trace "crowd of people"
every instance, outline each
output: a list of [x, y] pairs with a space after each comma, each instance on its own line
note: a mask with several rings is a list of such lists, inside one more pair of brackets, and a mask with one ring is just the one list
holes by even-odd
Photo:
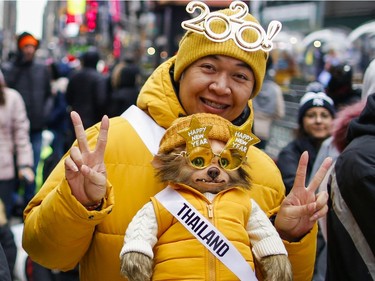
[[[1, 141], [0, 204], [0, 230], [9, 225], [17, 195], [22, 197], [23, 248], [28, 254], [29, 280], [52, 280], [52, 275], [61, 274], [61, 280], [123, 280], [120, 271], [120, 253], [124, 243], [125, 232], [131, 220], [146, 203], [169, 184], [156, 177], [152, 159], [158, 154], [160, 142], [166, 130], [175, 124], [179, 118], [204, 113], [216, 114], [235, 127], [243, 127], [260, 134], [260, 144], [248, 147], [243, 153], [244, 170], [251, 180], [247, 198], [252, 198], [268, 218], [282, 240], [292, 266], [293, 280], [359, 280], [373, 280], [375, 276], [374, 239], [375, 230], [370, 221], [374, 203], [374, 135], [375, 105], [374, 60], [365, 73], [362, 91], [353, 90], [350, 66], [333, 64], [326, 68], [329, 78], [324, 85], [316, 81], [308, 86], [299, 103], [296, 137], [283, 149], [274, 162], [265, 152], [272, 122], [284, 116], [285, 108], [281, 88], [271, 75], [270, 40], [261, 32], [241, 31], [241, 40], [245, 42], [262, 42], [257, 48], [241, 43], [238, 38], [229, 36], [218, 42], [211, 35], [227, 28], [235, 30], [239, 24], [230, 22], [235, 10], [229, 8], [216, 12], [229, 21], [211, 20], [209, 32], [201, 32], [184, 24], [186, 31], [180, 42], [178, 53], [157, 67], [144, 84], [140, 85], [140, 68], [129, 55], [120, 61], [106, 77], [96, 69], [101, 53], [95, 48], [90, 48], [80, 56], [80, 68], [70, 68], [60, 63], [41, 63], [34, 57], [40, 41], [26, 31], [17, 37], [17, 56], [0, 66], [5, 77], [0, 76], [0, 119]], [[43, 132], [46, 128], [54, 134], [51, 146], [54, 155], [49, 160], [43, 156]], [[14, 272], [14, 256], [8, 254], [1, 240], [0, 261], [4, 260], [3, 247], [9, 268], [0, 267], [0, 273], [8, 271], [10, 281]], [[264, 31], [257, 19], [241, 6], [246, 11], [238, 21]], [[178, 245], [179, 239], [190, 240], [191, 233], [180, 235], [172, 229], [168, 237]], [[206, 270], [204, 280], [220, 280], [220, 270]], [[218, 167], [225, 169], [224, 161], [231, 161], [221, 155], [212, 152], [210, 162], [219, 157]], [[186, 160], [195, 165], [206, 160], [201, 154], [194, 159], [185, 153]], [[149, 243], [158, 248], [166, 239], [162, 234]], [[211, 200], [213, 216], [209, 208], [206, 215], [215, 220], [215, 199]], [[200, 252], [189, 251], [186, 267]], [[219, 196], [221, 191], [212, 192], [205, 197], [213, 198]], [[146, 251], [140, 240], [136, 252]], [[206, 7], [207, 17], [217, 17]], [[42, 177], [41, 186], [37, 185], [37, 177]], [[236, 220], [232, 213], [226, 220]], [[213, 266], [209, 258], [206, 267]], [[253, 260], [245, 262], [254, 267]]]
[[[1, 133], [0, 158], [0, 198], [4, 205], [7, 221], [14, 217], [22, 219], [22, 213], [25, 207], [34, 196], [59, 160], [65, 153], [73, 142], [75, 137], [73, 128], [70, 121], [69, 112], [73, 110], [79, 112], [85, 126], [91, 126], [100, 121], [104, 114], [112, 115], [119, 114], [118, 109], [115, 113], [110, 104], [114, 103], [112, 94], [115, 90], [109, 82], [111, 78], [118, 82], [116, 90], [133, 90], [131, 99], [127, 98], [128, 92], [116, 94], [116, 105], [121, 106], [125, 109], [136, 102], [139, 80], [137, 76], [140, 71], [134, 64], [127, 61], [123, 63], [110, 75], [105, 75], [96, 69], [101, 55], [96, 48], [90, 48], [79, 56], [80, 63], [73, 65], [67, 62], [50, 60], [42, 61], [36, 57], [36, 52], [39, 47], [39, 40], [26, 31], [17, 36], [17, 50], [15, 56], [1, 65], [0, 78], [0, 129]], [[47, 281], [46, 276], [53, 274], [49, 270], [45, 270], [37, 264], [30, 262], [35, 270], [28, 269], [27, 273], [35, 279], [42, 278]], [[120, 102], [127, 99], [127, 103]]]

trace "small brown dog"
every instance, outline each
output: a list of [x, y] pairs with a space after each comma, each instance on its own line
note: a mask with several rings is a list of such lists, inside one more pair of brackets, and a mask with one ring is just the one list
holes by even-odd
[[[178, 213], [171, 212], [159, 194], [143, 207], [132, 220], [127, 229], [122, 250], [120, 254], [122, 275], [132, 281], [159, 280], [251, 280], [250, 276], [240, 277], [235, 268], [239, 264], [250, 269], [255, 267], [258, 279], [274, 281], [292, 280], [292, 270], [285, 248], [279, 236], [267, 217], [247, 192], [251, 185], [246, 159], [247, 149], [259, 140], [250, 133], [251, 125], [247, 124], [239, 128], [219, 116], [205, 113], [201, 113], [179, 119], [166, 132], [160, 144], [159, 153], [154, 157], [153, 164], [162, 181], [169, 184], [169, 190], [177, 191], [183, 198], [182, 207]], [[206, 231], [206, 225], [200, 214], [214, 225], [214, 231]], [[231, 255], [228, 263], [223, 256], [232, 254], [233, 248], [239, 252], [240, 260]], [[224, 235], [228, 240], [220, 239]]]

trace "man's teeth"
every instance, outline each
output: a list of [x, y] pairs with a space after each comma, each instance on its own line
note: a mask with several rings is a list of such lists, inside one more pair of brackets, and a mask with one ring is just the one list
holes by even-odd
[[212, 102], [212, 101], [205, 100], [205, 103], [210, 106], [218, 109], [224, 109], [225, 107], [225, 105]]

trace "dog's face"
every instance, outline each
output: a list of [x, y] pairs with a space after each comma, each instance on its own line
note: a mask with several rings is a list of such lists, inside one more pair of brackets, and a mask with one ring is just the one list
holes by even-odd
[[[246, 188], [250, 188], [250, 179], [248, 174], [245, 170], [243, 166], [248, 165], [244, 162], [238, 170], [227, 170], [221, 167], [219, 163], [220, 160], [218, 156], [213, 157], [211, 161], [207, 167], [201, 169], [195, 167], [189, 163], [189, 160], [180, 152], [185, 150], [185, 147], [180, 147], [167, 154], [159, 154], [155, 156], [153, 163], [157, 170], [157, 174], [163, 182], [179, 183], [188, 185], [201, 192], [217, 193], [228, 188], [235, 186]], [[210, 140], [212, 152], [217, 155], [221, 153], [225, 145], [225, 143], [215, 140]]]

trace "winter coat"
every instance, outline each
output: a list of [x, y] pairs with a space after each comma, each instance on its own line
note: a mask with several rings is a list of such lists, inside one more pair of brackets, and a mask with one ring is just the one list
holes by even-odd
[[309, 161], [307, 167], [306, 178], [306, 182], [308, 182], [313, 166], [317, 154], [320, 148], [315, 146], [312, 139], [306, 136], [303, 137], [297, 138], [292, 141], [283, 148], [280, 152], [277, 158], [277, 166], [279, 167], [286, 190], [286, 194], [288, 194], [292, 188], [296, 174], [297, 169], [300, 157], [304, 151], [308, 151], [309, 157]]
[[327, 280], [364, 280], [375, 280], [375, 227], [373, 215], [375, 214], [375, 100], [375, 93], [368, 97], [367, 103], [360, 116], [352, 121], [349, 125], [347, 138], [350, 142], [338, 158], [335, 165], [328, 184], [328, 190], [330, 194], [329, 209], [327, 216], [327, 243], [328, 247], [327, 254]]
[[7, 263], [7, 259], [4, 252], [2, 245], [0, 243], [0, 281], [10, 281], [12, 280], [9, 268]]
[[[50, 268], [71, 269], [80, 263], [80, 281], [101, 281], [106, 280], [117, 281], [124, 280], [120, 275], [120, 262], [119, 255], [123, 244], [125, 231], [129, 223], [138, 210], [165, 186], [155, 179], [155, 171], [151, 164], [153, 156], [129, 122], [122, 117], [111, 118], [104, 161], [106, 166], [108, 186], [101, 211], [89, 211], [73, 197], [65, 177], [64, 159], [61, 160], [39, 192], [31, 201], [24, 212], [25, 224], [23, 239], [23, 246], [34, 261]], [[177, 117], [186, 114], [179, 102], [171, 81], [170, 70], [174, 63], [175, 56], [158, 67], [149, 78], [141, 90], [137, 103], [138, 107], [148, 114], [161, 127], [168, 128]], [[252, 183], [251, 196], [269, 216], [277, 212], [284, 197], [285, 191], [279, 171], [273, 161], [263, 151], [251, 146], [248, 153]], [[284, 242], [293, 266], [295, 280], [311, 280], [315, 255], [317, 226], [297, 243]], [[94, 149], [98, 136], [99, 124], [86, 130], [89, 148]], [[148, 136], [152, 133], [147, 131]]]
[[4, 70], [4, 76], [8, 87], [17, 90], [21, 95], [25, 103], [28, 118], [30, 122], [30, 132], [39, 132], [46, 128], [46, 115], [50, 114], [46, 110], [46, 105], [51, 97], [50, 75], [47, 66], [34, 60], [34, 61], [27, 63], [23, 63], [16, 61], [10, 65], [10, 67]]
[[[12, 231], [8, 223], [7, 223], [3, 225], [0, 225], [0, 245], [2, 246], [5, 256], [6, 256], [7, 264], [11, 276], [13, 276], [13, 274], [16, 262], [17, 254], [17, 247], [16, 245], [14, 236]], [[2, 278], [1, 280], [2, 275], [0, 270], [0, 281], [4, 280]], [[1, 259], [0, 257], [0, 263], [2, 263]]]
[[5, 104], [0, 106], [0, 180], [9, 180], [15, 178], [15, 167], [27, 166], [32, 167], [33, 165], [33, 153], [29, 135], [29, 130], [30, 124], [27, 116], [24, 102], [20, 94], [16, 90], [8, 88], [4, 88], [5, 100]]

